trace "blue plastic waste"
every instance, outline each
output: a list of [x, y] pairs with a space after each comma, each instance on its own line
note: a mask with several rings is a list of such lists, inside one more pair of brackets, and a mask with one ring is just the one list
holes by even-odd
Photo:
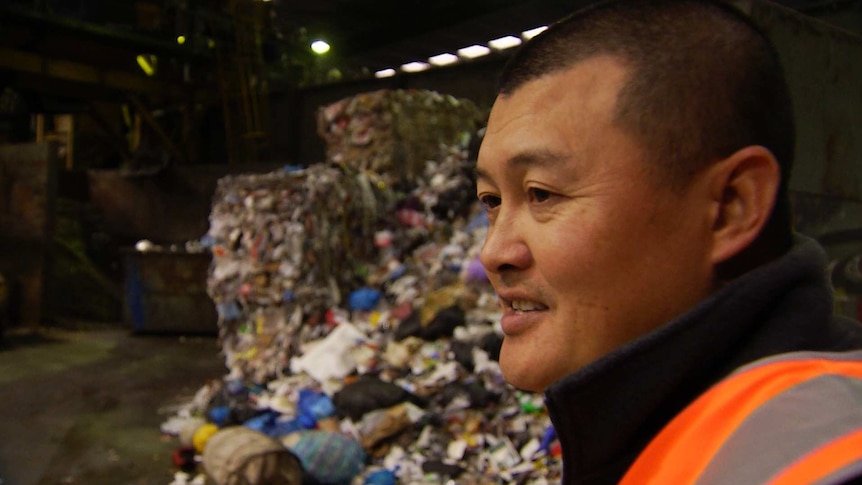
[[309, 429], [314, 428], [319, 420], [331, 416], [335, 415], [335, 406], [331, 399], [325, 394], [308, 389], [302, 389], [299, 394], [299, 398], [297, 404], [298, 416], [297, 418], [302, 425]]
[[243, 425], [249, 428], [264, 434], [270, 435], [270, 431], [275, 425], [276, 419], [281, 414], [270, 411], [261, 414], [245, 421]]
[[208, 414], [210, 421], [211, 421], [218, 426], [222, 426], [228, 417], [230, 412], [229, 406], [220, 406], [210, 409]]
[[370, 473], [366, 478], [363, 485], [395, 485], [397, 481], [395, 473], [389, 470], [380, 470]]
[[367, 287], [363, 287], [352, 292], [349, 297], [349, 307], [354, 310], [369, 311], [375, 308], [381, 298], [381, 293], [373, 288]]
[[546, 452], [550, 450], [551, 445], [556, 438], [556, 434], [554, 426], [548, 426], [545, 432], [541, 442], [540, 449]]

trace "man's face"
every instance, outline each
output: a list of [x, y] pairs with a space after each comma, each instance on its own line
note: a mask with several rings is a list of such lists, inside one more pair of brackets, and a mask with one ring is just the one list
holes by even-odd
[[711, 272], [708, 256], [710, 225], [697, 180], [680, 195], [649, 178], [639, 144], [611, 121], [618, 92], [627, 77], [624, 65], [608, 56], [585, 60], [568, 69], [529, 82], [510, 95], [496, 99], [479, 156], [477, 195], [488, 208], [490, 227], [481, 257], [503, 308], [502, 327], [505, 334], [500, 361], [505, 378], [516, 387], [537, 391], [684, 312], [709, 293]]

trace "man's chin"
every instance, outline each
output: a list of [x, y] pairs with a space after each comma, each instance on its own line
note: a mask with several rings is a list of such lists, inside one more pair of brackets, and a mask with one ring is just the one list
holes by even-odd
[[505, 342], [504, 344], [504, 350], [501, 351], [500, 362], [500, 366], [503, 377], [512, 386], [520, 390], [539, 393], [543, 392], [550, 382], [543, 378], [544, 376], [536, 371], [535, 363], [530, 364], [530, 359], [526, 359], [518, 361], [514, 361], [505, 357]]

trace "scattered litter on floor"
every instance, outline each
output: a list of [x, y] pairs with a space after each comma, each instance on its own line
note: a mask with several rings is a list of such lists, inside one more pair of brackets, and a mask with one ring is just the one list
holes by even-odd
[[[384, 91], [350, 98], [322, 109], [319, 124], [329, 143], [328, 163], [301, 169], [290, 167], [269, 174], [229, 176], [220, 180], [213, 202], [209, 230], [199, 243], [214, 255], [207, 288], [218, 309], [221, 348], [229, 372], [223, 378], [206, 383], [160, 430], [177, 438], [174, 485], [195, 484], [203, 472], [218, 485], [303, 483], [371, 485], [437, 483], [481, 484], [502, 483], [534, 484], [559, 483], [561, 470], [559, 449], [540, 396], [518, 391], [503, 381], [497, 361], [502, 340], [496, 298], [477, 259], [488, 223], [474, 193], [473, 166], [467, 147], [471, 132], [446, 117], [464, 117], [470, 103], [432, 93]], [[434, 126], [438, 140], [408, 184], [384, 148], [407, 142], [396, 137], [389, 122], [409, 123], [409, 106], [424, 105], [418, 126]]]

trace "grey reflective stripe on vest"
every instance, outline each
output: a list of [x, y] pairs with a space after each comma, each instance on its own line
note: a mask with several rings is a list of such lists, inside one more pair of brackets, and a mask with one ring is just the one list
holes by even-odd
[[808, 453], [855, 429], [862, 428], [862, 381], [841, 376], [827, 375], [804, 382], [778, 395], [753, 412], [725, 442], [700, 477], [698, 484], [726, 484], [730, 485], [767, 483], [769, 479]]
[[838, 362], [857, 361], [862, 362], [862, 349], [859, 350], [836, 352], [798, 351], [775, 355], [758, 360], [741, 367], [732, 373], [729, 377], [742, 372], [762, 366], [780, 362], [784, 362], [808, 360], [829, 360]]
[[[862, 380], [841, 375], [827, 374], [803, 382], [777, 395], [749, 415], [725, 442], [696, 482], [699, 485], [731, 485], [768, 483], [770, 479], [807, 454], [856, 429], [862, 429]], [[778, 356], [754, 363], [742, 370], [780, 361], [823, 359], [845, 361], [862, 360], [862, 352], [836, 353], [819, 353], [805, 352]], [[859, 462], [836, 472], [817, 484], [840, 484], [859, 470]]]

